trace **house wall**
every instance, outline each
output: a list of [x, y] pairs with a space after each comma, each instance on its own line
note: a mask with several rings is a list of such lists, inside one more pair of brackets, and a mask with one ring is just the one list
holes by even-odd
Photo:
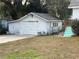
[[10, 29], [8, 29], [10, 34], [20, 34], [20, 30], [18, 29], [21, 29], [19, 23], [18, 22], [16, 23], [12, 23], [8, 24], [8, 28]]
[[[54, 32], [58, 32], [62, 27], [62, 22], [61, 21], [57, 21], [57, 20], [51, 22], [47, 22], [46, 20], [39, 18], [41, 17], [32, 16], [28, 15], [30, 16], [23, 18], [23, 20], [12, 23], [9, 23], [9, 33], [13, 34], [17, 34], [22, 35], [29, 34], [38, 35], [39, 32], [40, 34], [40, 32], [44, 34], [50, 33], [48, 34], [50, 34]], [[53, 27], [53, 23], [56, 22], [58, 23], [58, 26], [57, 27]]]
[[71, 17], [74, 21], [74, 19], [79, 19], [79, 8], [73, 8], [73, 12]]
[[9, 33], [14, 34], [33, 34], [37, 35], [39, 31], [40, 32], [46, 32], [47, 34], [48, 30], [48, 23], [46, 23], [46, 21], [41, 20], [41, 19], [34, 16], [34, 17], [29, 16], [23, 20], [19, 22], [9, 23]]
[[22, 35], [23, 34], [27, 34], [25, 33], [33, 34], [37, 35], [39, 32], [43, 32], [41, 33], [45, 32], [47, 35], [47, 32], [51, 31], [49, 29], [49, 23], [45, 21], [38, 17], [34, 16], [33, 17], [29, 16], [30, 17], [26, 18], [20, 22], [21, 26], [21, 31], [20, 29]]
[[1, 21], [0, 20], [2, 27], [7, 29], [8, 25], [7, 26], [8, 22], [7, 20], [2, 20]]
[[53, 20], [55, 21], [51, 22], [52, 33], [61, 31], [63, 26], [62, 23], [63, 25], [62, 19], [61, 21], [57, 20]]

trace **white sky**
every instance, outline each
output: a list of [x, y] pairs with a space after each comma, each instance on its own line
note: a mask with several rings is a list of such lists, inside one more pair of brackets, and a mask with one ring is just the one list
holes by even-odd
[[26, 1], [27, 0], [22, 0], [22, 4], [24, 5]]
[[[22, 4], [24, 5], [26, 1], [27, 0], [22, 0]], [[14, 1], [12, 0], [11, 4], [14, 4]], [[27, 3], [27, 5], [31, 3], [27, 2], [26, 5]]]

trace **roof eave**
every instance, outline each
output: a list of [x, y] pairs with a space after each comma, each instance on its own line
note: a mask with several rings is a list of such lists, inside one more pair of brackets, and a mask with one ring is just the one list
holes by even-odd
[[79, 5], [70, 5], [68, 8], [70, 9], [75, 8], [79, 8]]
[[57, 21], [61, 22], [59, 21], [64, 21], [62, 20], [49, 20], [49, 22]]

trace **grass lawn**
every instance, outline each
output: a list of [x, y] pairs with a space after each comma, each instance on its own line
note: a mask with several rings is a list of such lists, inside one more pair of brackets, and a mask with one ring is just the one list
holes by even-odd
[[0, 44], [0, 59], [79, 59], [79, 37], [66, 38], [62, 37], [52, 36], [40, 36], [38, 37], [30, 38], [28, 39], [20, 40], [13, 42], [2, 44]]

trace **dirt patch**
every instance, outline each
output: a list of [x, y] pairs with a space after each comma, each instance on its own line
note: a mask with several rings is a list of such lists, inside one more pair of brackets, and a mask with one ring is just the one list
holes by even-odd
[[40, 36], [38, 37], [30, 38], [26, 40], [27, 39], [21, 40], [20, 40], [13, 42], [2, 44], [0, 44], [0, 56], [3, 57], [9, 53], [12, 53], [18, 51], [24, 51], [28, 49], [34, 49], [35, 50], [42, 56], [46, 59], [79, 59], [79, 37], [66, 38], [62, 37], [52, 36]]

